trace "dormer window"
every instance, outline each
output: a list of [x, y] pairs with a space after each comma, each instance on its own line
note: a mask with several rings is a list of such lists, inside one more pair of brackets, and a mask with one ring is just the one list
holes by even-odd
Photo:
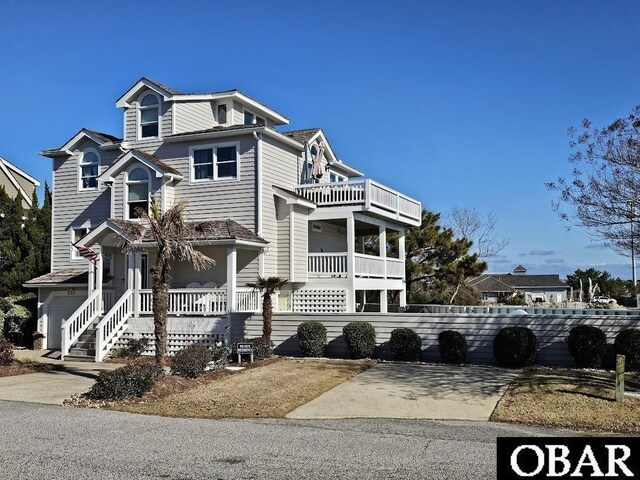
[[217, 107], [217, 118], [218, 124], [226, 124], [227, 122], [227, 104], [218, 104]]
[[143, 97], [139, 105], [139, 138], [153, 138], [159, 136], [159, 100], [157, 96], [150, 93]]
[[126, 211], [128, 219], [135, 219], [141, 217], [141, 210], [149, 212], [149, 201], [150, 185], [148, 172], [144, 169], [139, 167], [132, 170], [128, 173], [126, 184], [126, 196], [127, 200]]
[[79, 160], [79, 190], [96, 190], [98, 187], [99, 164], [100, 160], [98, 153], [92, 149], [81, 153]]
[[245, 125], [249, 125], [253, 124], [262, 126], [266, 124], [266, 122], [264, 118], [258, 116], [252, 112], [245, 110], [244, 113], [244, 123]]

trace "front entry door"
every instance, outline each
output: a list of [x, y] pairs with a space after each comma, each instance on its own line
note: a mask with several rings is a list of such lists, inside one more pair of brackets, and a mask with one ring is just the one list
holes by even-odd
[[148, 253], [141, 253], [141, 284], [140, 288], [144, 290], [149, 288], [149, 268]]

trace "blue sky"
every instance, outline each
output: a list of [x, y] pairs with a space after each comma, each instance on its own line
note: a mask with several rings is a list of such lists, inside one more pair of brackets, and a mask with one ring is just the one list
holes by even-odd
[[550, 208], [552, 197], [543, 184], [569, 172], [566, 128], [586, 117], [601, 125], [625, 114], [640, 101], [640, 3], [628, 1], [577, 1], [317, 2], [119, 1], [97, 4], [89, 2], [44, 2], [0, 0], [0, 155], [43, 180], [50, 180], [50, 161], [37, 155], [41, 149], [60, 145], [83, 126], [121, 136], [122, 117], [114, 102], [138, 77], [148, 76], [181, 91], [205, 91], [238, 88], [289, 116], [292, 128], [323, 127], [339, 157], [366, 172], [370, 177], [422, 200], [426, 208], [442, 212], [455, 205], [496, 212], [500, 234], [510, 239], [509, 246], [489, 263], [492, 271], [508, 271], [520, 262], [533, 272], [566, 274], [580, 267], [594, 266], [630, 278], [629, 259], [613, 254], [578, 231], [568, 232]]

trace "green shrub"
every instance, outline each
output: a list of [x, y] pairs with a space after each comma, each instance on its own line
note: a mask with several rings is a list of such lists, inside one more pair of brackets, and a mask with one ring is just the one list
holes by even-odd
[[448, 364], [462, 364], [466, 362], [468, 353], [468, 345], [464, 336], [459, 332], [452, 330], [445, 330], [440, 333], [438, 337], [439, 350], [441, 361]]
[[494, 352], [494, 356], [499, 366], [511, 368], [517, 368], [534, 365], [537, 350], [537, 340], [535, 335], [529, 328], [523, 327], [507, 327], [500, 330], [494, 339], [493, 346]]
[[580, 325], [571, 329], [567, 340], [569, 350], [577, 366], [588, 368], [601, 368], [606, 354], [607, 346], [606, 334], [600, 329], [596, 327], [587, 325]]
[[6, 340], [0, 340], [0, 365], [5, 366], [11, 365], [14, 360], [14, 347], [12, 343]]
[[153, 386], [164, 374], [164, 370], [160, 366], [148, 364], [141, 365], [129, 364], [112, 371], [101, 371], [97, 380], [87, 395], [89, 398], [105, 400], [120, 400], [133, 397], [140, 397], [150, 390]]
[[252, 343], [254, 348], [254, 360], [262, 360], [271, 357], [273, 354], [273, 342], [263, 337], [259, 337], [255, 338], [251, 338], [243, 340], [243, 343]]
[[301, 323], [297, 329], [297, 334], [300, 347], [304, 356], [309, 357], [322, 357], [327, 343], [327, 332], [326, 328], [322, 323], [315, 321]]
[[214, 346], [211, 350], [211, 360], [214, 364], [215, 367], [218, 367], [226, 365], [229, 363], [231, 352], [229, 348], [223, 345], [219, 346]]
[[640, 329], [633, 328], [620, 331], [617, 335], [614, 343], [615, 349], [615, 353], [618, 355], [625, 355], [625, 369], [628, 371], [635, 371], [640, 370]]
[[397, 328], [392, 331], [390, 335], [390, 339], [389, 343], [391, 351], [395, 360], [404, 361], [419, 361], [421, 358], [422, 342], [418, 334], [410, 328]]
[[373, 357], [376, 345], [376, 333], [374, 328], [369, 322], [352, 322], [343, 327], [343, 334], [349, 350], [351, 358], [356, 359], [369, 358]]
[[148, 338], [132, 338], [127, 341], [127, 346], [114, 350], [111, 355], [115, 358], [137, 358], [141, 356], [146, 350], [148, 345]]
[[171, 367], [171, 374], [191, 378], [196, 378], [204, 373], [208, 364], [212, 361], [212, 352], [207, 347], [199, 345], [191, 345], [177, 352], [172, 360]]

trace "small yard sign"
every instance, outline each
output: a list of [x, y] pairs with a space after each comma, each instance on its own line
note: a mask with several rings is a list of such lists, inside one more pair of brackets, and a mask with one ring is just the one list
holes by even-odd
[[236, 345], [236, 352], [238, 356], [238, 363], [241, 364], [242, 355], [250, 355], [250, 362], [253, 362], [254, 351], [254, 347], [252, 343], [242, 342], [237, 342]]

